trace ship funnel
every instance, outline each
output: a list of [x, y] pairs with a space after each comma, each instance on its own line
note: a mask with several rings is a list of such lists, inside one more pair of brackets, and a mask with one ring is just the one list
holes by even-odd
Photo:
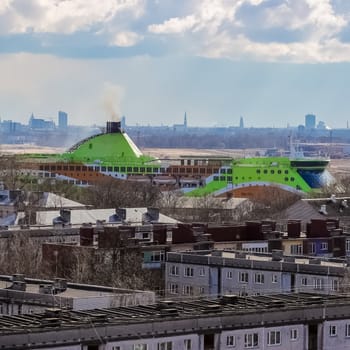
[[106, 126], [106, 133], [120, 133], [121, 131], [121, 122], [107, 121]]

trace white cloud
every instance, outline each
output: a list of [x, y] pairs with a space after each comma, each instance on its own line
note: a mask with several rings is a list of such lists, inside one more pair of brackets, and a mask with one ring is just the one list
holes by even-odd
[[149, 26], [148, 28], [150, 32], [158, 34], [174, 34], [183, 33], [187, 31], [192, 29], [198, 22], [198, 20], [192, 15], [181, 18], [177, 17], [175, 17], [170, 19], [161, 24], [154, 24]]
[[12, 0], [5, 0], [5, 3], [0, 5], [0, 21], [6, 22], [6, 26], [2, 25], [2, 33], [46, 32], [53, 33], [72, 33], [76, 31], [89, 29], [92, 26], [97, 24], [104, 25], [108, 24], [116, 15], [122, 12], [128, 12], [135, 18], [141, 16], [144, 10], [144, 0], [105, 0], [101, 1], [93, 0], [28, 0], [24, 1]]
[[113, 38], [110, 42], [110, 45], [115, 46], [124, 47], [128, 47], [136, 45], [139, 41], [141, 41], [143, 37], [140, 35], [134, 32], [127, 31], [123, 31], [123, 32], [116, 33]]

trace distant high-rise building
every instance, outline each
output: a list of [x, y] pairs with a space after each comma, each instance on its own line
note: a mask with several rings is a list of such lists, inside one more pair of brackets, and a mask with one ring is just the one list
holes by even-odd
[[187, 115], [185, 111], [184, 118], [184, 128], [187, 128]]
[[244, 128], [244, 121], [242, 115], [240, 118], [239, 128]]
[[309, 114], [305, 115], [305, 128], [308, 129], [314, 129], [316, 126], [316, 116], [312, 114]]
[[121, 118], [121, 129], [124, 129], [125, 131], [126, 125], [126, 118], [127, 117], [123, 116]]
[[66, 112], [60, 111], [58, 113], [58, 127], [61, 128], [67, 128], [68, 124], [68, 116]]

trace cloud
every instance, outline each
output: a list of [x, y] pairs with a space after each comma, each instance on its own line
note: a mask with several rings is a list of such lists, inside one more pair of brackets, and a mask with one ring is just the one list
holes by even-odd
[[138, 42], [142, 40], [142, 36], [134, 32], [126, 31], [122, 32], [120, 32], [115, 34], [114, 38], [110, 41], [111, 46], [128, 47], [133, 46], [137, 44]]
[[125, 12], [129, 13], [132, 17], [136, 18], [142, 15], [144, 8], [144, 0], [105, 0], [101, 1], [91, 0], [28, 0], [24, 1], [18, 0], [6, 0], [0, 7], [0, 21], [6, 24], [1, 26], [2, 30], [2, 34], [11, 33], [26, 33], [30, 32], [39, 33], [63, 33], [68, 34], [83, 30], [87, 30], [96, 25], [106, 26], [110, 22], [119, 14]]

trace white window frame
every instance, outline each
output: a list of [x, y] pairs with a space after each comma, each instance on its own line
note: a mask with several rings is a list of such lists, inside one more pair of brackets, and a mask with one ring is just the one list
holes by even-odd
[[290, 330], [290, 340], [293, 341], [297, 340], [298, 338], [298, 329], [294, 329], [296, 328]]
[[233, 277], [233, 271], [230, 270], [226, 272], [226, 279], [232, 279]]
[[192, 348], [192, 340], [190, 339], [184, 339], [184, 350], [191, 350]]
[[303, 286], [307, 286], [308, 284], [308, 278], [306, 277], [302, 277], [301, 280], [301, 285]]
[[290, 246], [290, 250], [292, 255], [302, 255], [303, 253], [303, 245], [301, 244], [294, 244]]
[[179, 294], [179, 287], [177, 283], [170, 283], [169, 288], [169, 293], [172, 294]]
[[346, 242], [346, 252], [350, 252], [350, 239], [347, 239]]
[[164, 342], [159, 342], [157, 345], [157, 350], [172, 350], [173, 348], [173, 342], [171, 341], [168, 341]]
[[317, 290], [323, 290], [323, 279], [319, 278], [314, 278], [314, 289]]
[[316, 243], [315, 242], [311, 242], [310, 245], [310, 252], [311, 254], [315, 254], [316, 252]]
[[329, 325], [329, 335], [330, 337], [334, 337], [337, 336], [337, 326], [335, 325]]
[[205, 268], [204, 267], [200, 267], [199, 270], [199, 276], [205, 276]]
[[345, 337], [349, 338], [350, 336], [350, 324], [349, 323], [345, 325]]
[[244, 334], [244, 348], [251, 348], [258, 347], [259, 345], [259, 334], [257, 333], [248, 333]]
[[226, 338], [226, 346], [229, 347], [235, 347], [236, 345], [236, 336], [234, 335], [228, 335]]
[[183, 285], [182, 294], [185, 295], [193, 295], [193, 286], [191, 285]]
[[269, 331], [267, 335], [267, 345], [281, 345], [281, 331], [277, 330], [271, 330], [273, 331]]
[[184, 277], [193, 277], [194, 275], [194, 268], [192, 267], [187, 266], [185, 267], [184, 268]]
[[276, 274], [272, 274], [272, 277], [271, 282], [274, 283], [278, 283], [278, 275]]
[[339, 281], [337, 279], [333, 279], [332, 281], [331, 279], [331, 290], [334, 291], [339, 291]]
[[261, 272], [256, 272], [254, 275], [254, 280], [255, 284], [264, 284], [264, 274]]
[[133, 350], [148, 350], [148, 344], [144, 343], [136, 343], [138, 344], [133, 344]]
[[178, 276], [179, 274], [179, 266], [175, 265], [171, 265], [169, 269], [169, 275], [174, 276]]
[[328, 250], [328, 242], [321, 242], [321, 250]]
[[249, 276], [248, 272], [244, 272], [240, 271], [239, 274], [239, 282], [242, 283], [248, 283], [249, 281]]
[[199, 293], [200, 295], [204, 295], [205, 293], [205, 287], [201, 286], [199, 288]]

